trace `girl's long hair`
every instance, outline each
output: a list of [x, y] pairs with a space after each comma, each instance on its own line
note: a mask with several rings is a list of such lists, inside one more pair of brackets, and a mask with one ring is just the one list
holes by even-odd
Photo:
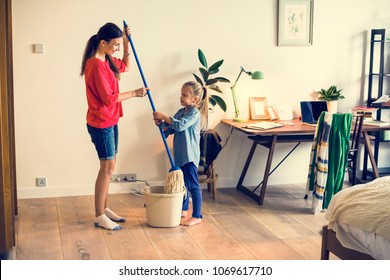
[[195, 81], [188, 81], [182, 86], [191, 88], [194, 95], [199, 97], [196, 107], [200, 112], [201, 116], [201, 130], [204, 131], [207, 126], [208, 120], [208, 113], [209, 109], [208, 104], [208, 92], [206, 87], [204, 87], [199, 83]]
[[[86, 62], [90, 57], [94, 56], [98, 48], [100, 40], [105, 40], [108, 44], [112, 39], [119, 38], [123, 36], [123, 31], [116, 25], [112, 23], [107, 23], [99, 29], [98, 33], [90, 37], [90, 38], [87, 42], [82, 59], [82, 62], [80, 76], [83, 76], [85, 73], [85, 66]], [[120, 73], [118, 69], [112, 59], [111, 56], [106, 54], [105, 58], [109, 63], [110, 69], [113, 71], [116, 78], [119, 79]]]

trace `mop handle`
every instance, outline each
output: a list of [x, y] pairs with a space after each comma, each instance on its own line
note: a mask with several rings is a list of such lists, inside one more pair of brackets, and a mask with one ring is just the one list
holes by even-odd
[[[130, 35], [126, 34], [131, 46], [137, 65], [143, 82], [145, 88], [148, 88], [148, 86], [139, 61], [134, 45], [132, 39]], [[166, 150], [172, 167], [172, 169], [177, 169], [177, 167], [175, 167], [173, 159], [169, 149], [169, 147], [162, 129], [160, 125], [159, 127], [158, 125], [160, 133], [162, 137], [164, 144]], [[157, 112], [149, 89], [147, 89], [147, 93], [153, 112]], [[127, 28], [127, 24], [124, 19], [123, 22], [125, 30]]]

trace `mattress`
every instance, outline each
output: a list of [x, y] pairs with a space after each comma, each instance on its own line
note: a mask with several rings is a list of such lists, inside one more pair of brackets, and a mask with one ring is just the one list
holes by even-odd
[[329, 205], [325, 216], [329, 223], [329, 228], [336, 232], [336, 237], [344, 247], [348, 248], [371, 255], [374, 259], [390, 260], [390, 176], [386, 176], [368, 183], [346, 188], [334, 195]]

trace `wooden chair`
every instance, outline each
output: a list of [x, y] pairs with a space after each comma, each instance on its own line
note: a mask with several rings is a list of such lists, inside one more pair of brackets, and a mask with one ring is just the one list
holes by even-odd
[[212, 198], [215, 199], [216, 195], [216, 191], [217, 175], [215, 169], [215, 165], [214, 161], [217, 157], [222, 148], [220, 143], [222, 140], [216, 131], [212, 129], [210, 129], [201, 133], [200, 147], [201, 157], [198, 170], [199, 184], [207, 184], [207, 188], [209, 192], [212, 192]]
[[199, 182], [202, 186], [202, 184], [207, 184], [207, 188], [208, 192], [211, 192], [212, 198], [215, 199], [216, 197], [217, 182], [218, 176], [215, 170], [214, 163], [213, 161], [207, 170], [202, 170], [201, 167], [198, 171], [199, 178]]
[[351, 185], [355, 185], [357, 183], [361, 184], [361, 181], [356, 177], [359, 151], [359, 146], [361, 142], [361, 133], [364, 120], [364, 114], [360, 113], [356, 113], [354, 116], [353, 127], [352, 133], [350, 141], [350, 147], [348, 153], [347, 169], [348, 173], [349, 182]]
[[[353, 118], [352, 114], [344, 114], [340, 113], [334, 114], [323, 111], [318, 121], [310, 157], [309, 170], [306, 187], [307, 194], [311, 191], [313, 195], [312, 204], [312, 212], [316, 214], [327, 208], [333, 196], [343, 188], [345, 175], [345, 171], [347, 167], [350, 147], [351, 129]], [[325, 170], [327, 171], [326, 176], [323, 176]]]

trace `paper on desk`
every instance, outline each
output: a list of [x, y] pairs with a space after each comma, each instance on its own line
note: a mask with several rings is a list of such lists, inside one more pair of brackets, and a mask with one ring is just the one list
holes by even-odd
[[262, 121], [263, 122], [255, 123], [251, 124], [246, 126], [246, 128], [252, 129], [263, 130], [271, 129], [285, 126], [281, 123], [274, 122]]

